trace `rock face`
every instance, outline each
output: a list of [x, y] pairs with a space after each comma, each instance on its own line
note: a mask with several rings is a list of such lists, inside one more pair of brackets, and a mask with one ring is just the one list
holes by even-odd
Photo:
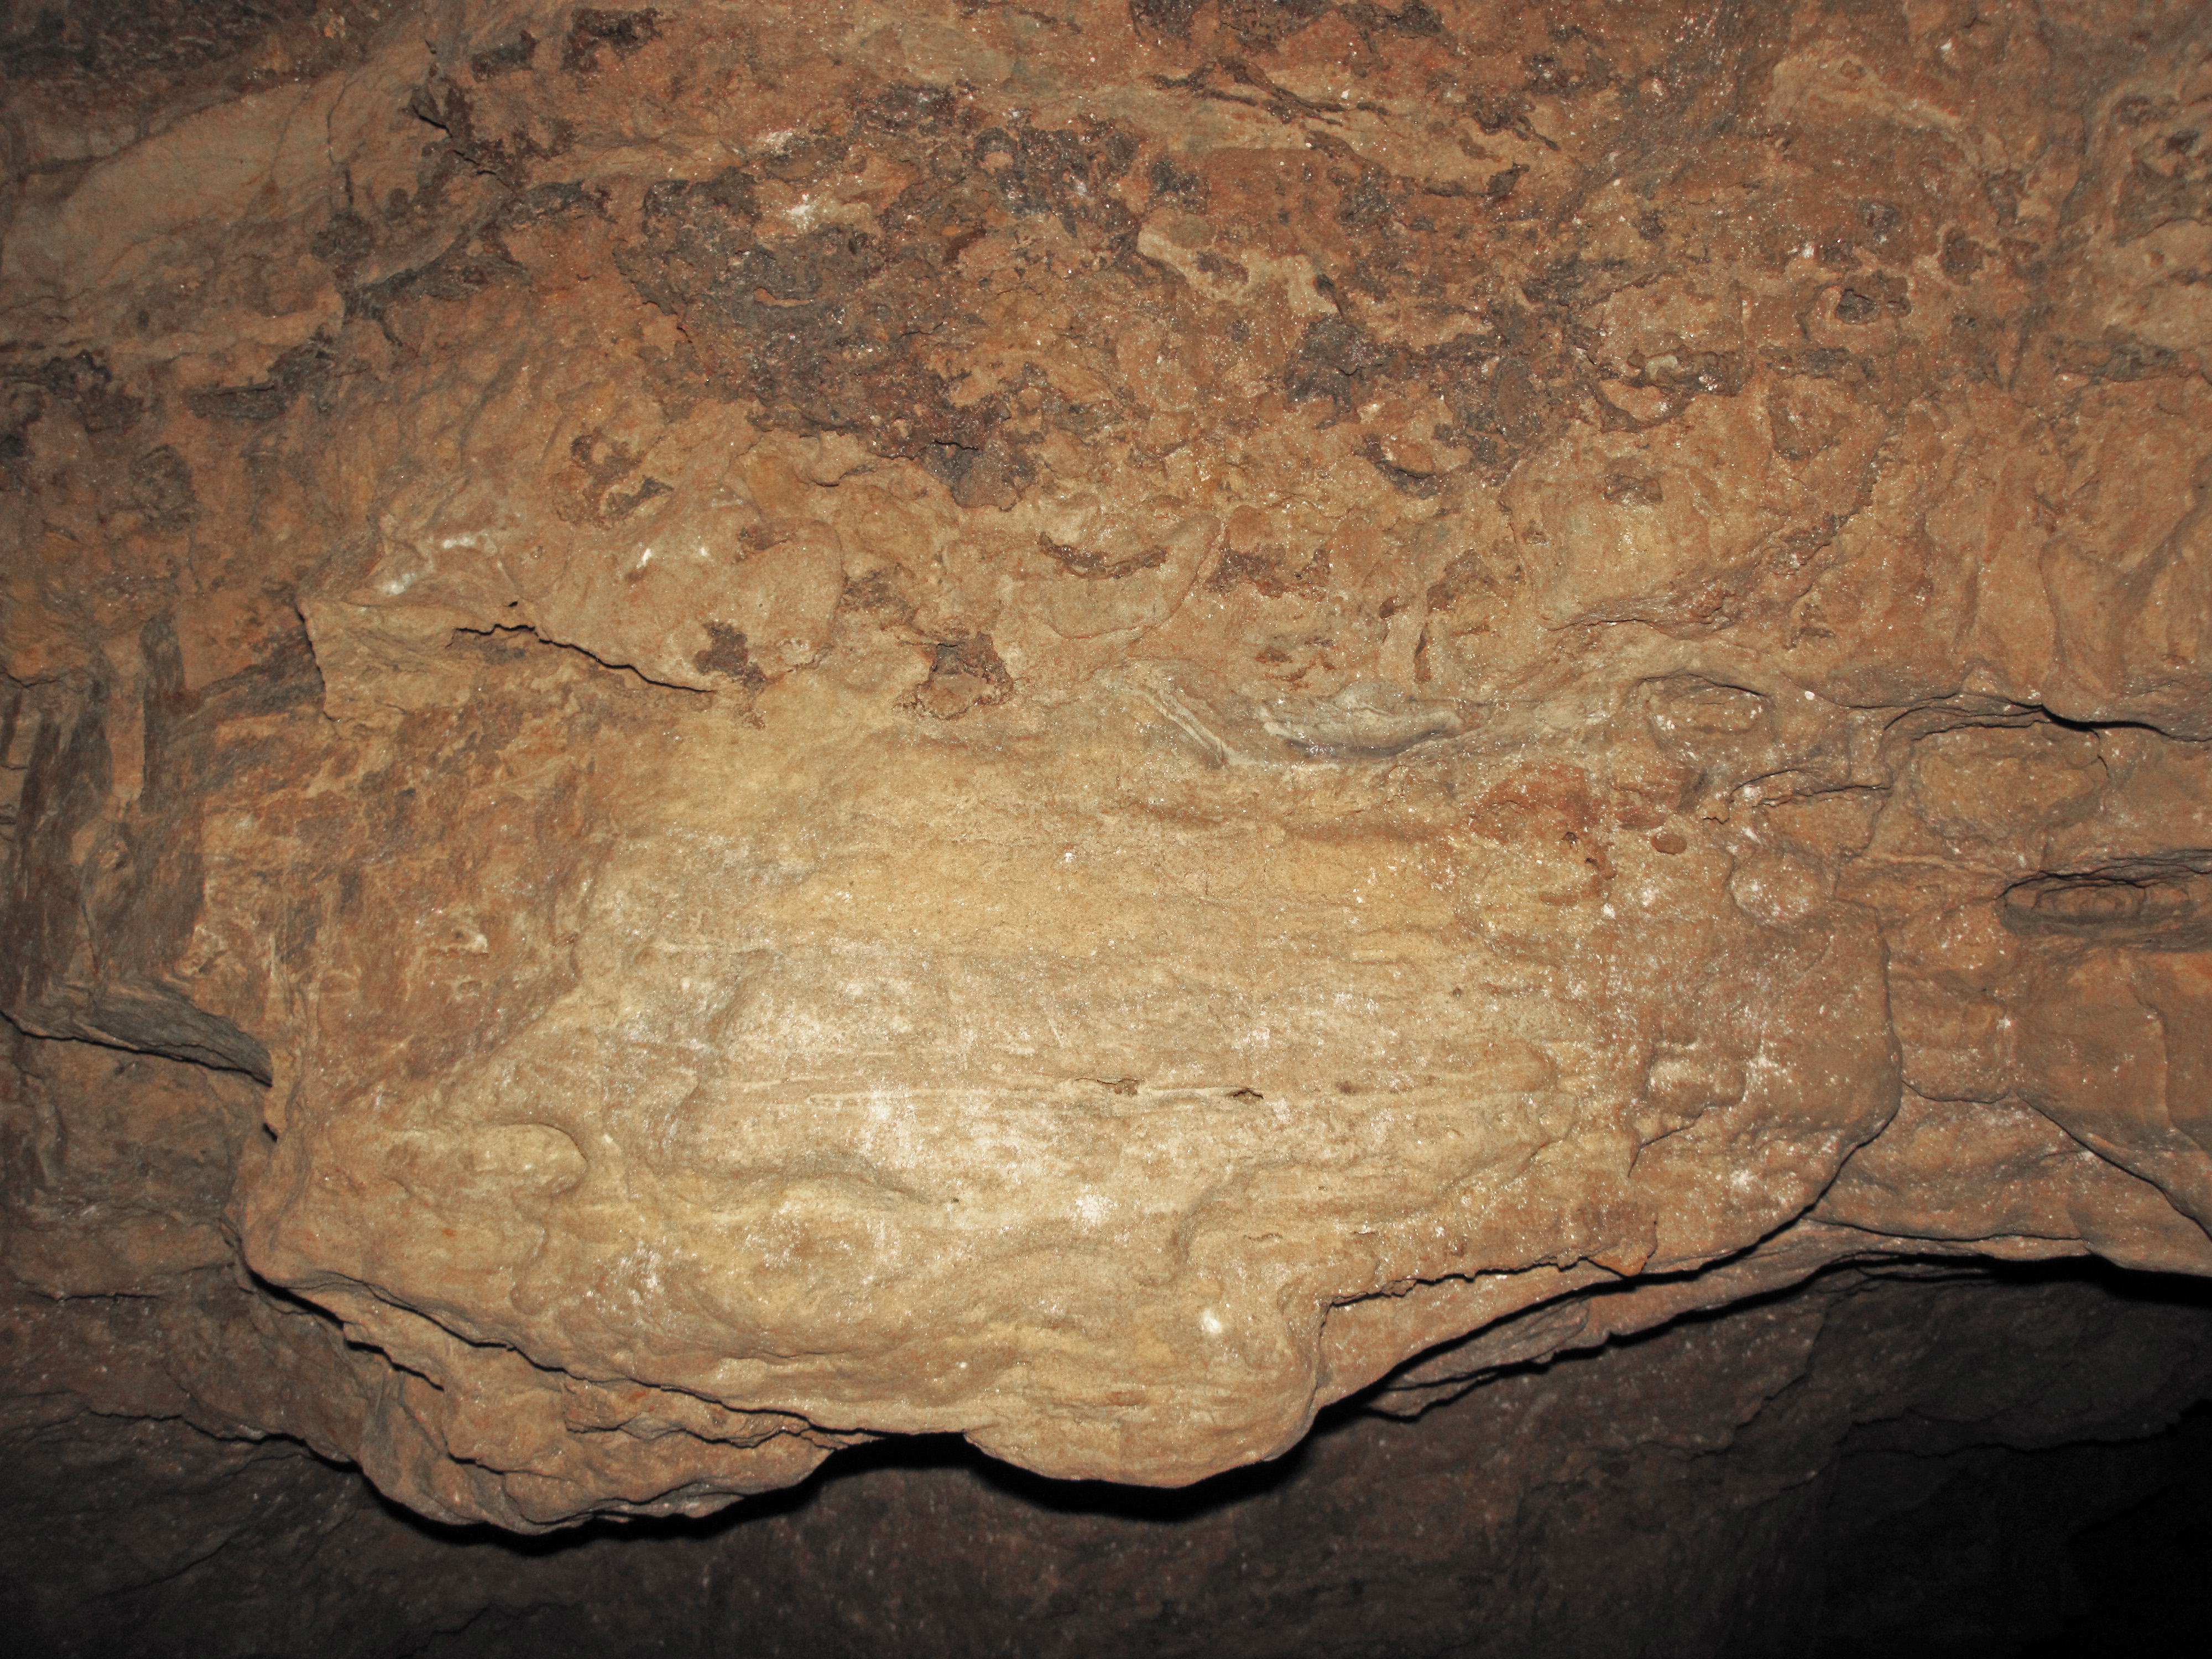
[[2101, 1256], [2123, 1267], [2212, 1273], [2212, 30], [2197, 4], [1486, 5], [1103, 0], [611, 10], [459, 0], [209, 28], [163, 56], [103, 13], [15, 37], [4, 244], [5, 761], [14, 806], [0, 1002], [16, 1030], [7, 1109], [12, 1391], [34, 1417], [92, 1408], [302, 1438], [428, 1516], [541, 1530], [594, 1514], [703, 1514], [873, 1436], [947, 1432], [1042, 1474], [1172, 1486], [1290, 1450], [1326, 1404], [1370, 1386], [1406, 1410], [1497, 1373], [1882, 1255]]
[[[2212, 1305], [2121, 1288], [2075, 1264], [1998, 1273], [1923, 1265], [1838, 1269], [1790, 1296], [1493, 1381], [1408, 1423], [1373, 1413], [1334, 1413], [1289, 1456], [1177, 1491], [1089, 1487], [1026, 1477], [946, 1443], [889, 1440], [839, 1459], [805, 1489], [746, 1502], [706, 1521], [586, 1528], [551, 1541], [428, 1528], [283, 1441], [226, 1445], [170, 1425], [79, 1418], [17, 1443], [0, 1467], [0, 1610], [38, 1652], [64, 1659], [151, 1652], [230, 1659], [311, 1651], [336, 1659], [586, 1659], [611, 1653], [869, 1659], [886, 1653], [1273, 1656], [1301, 1651], [1371, 1659], [1482, 1655], [1856, 1659], [1942, 1651], [2013, 1655], [2076, 1613], [2102, 1613], [2054, 1653], [2183, 1653], [2203, 1623], [2204, 1495], [2212, 1483], [2212, 1418], [2201, 1405], [2172, 1433], [2148, 1435], [2212, 1384]], [[2142, 1582], [2132, 1607], [2098, 1608], [2094, 1544], [2117, 1531]]]

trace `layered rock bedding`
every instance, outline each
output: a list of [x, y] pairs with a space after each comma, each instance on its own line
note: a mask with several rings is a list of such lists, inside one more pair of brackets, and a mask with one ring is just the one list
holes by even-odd
[[597, 1516], [702, 1516], [879, 1437], [945, 1433], [1041, 1475], [1171, 1486], [1289, 1453], [1334, 1401], [1405, 1413], [1508, 1373], [1856, 1264], [2096, 1256], [2124, 1268], [2212, 1273], [2212, 27], [2199, 4], [1932, 0], [1858, 4], [1092, 0], [596, 7], [436, 3], [10, 13], [0, 279], [0, 750], [10, 810], [3, 919], [6, 1410], [26, 1431], [91, 1413], [303, 1441], [425, 1516], [537, 1532]]

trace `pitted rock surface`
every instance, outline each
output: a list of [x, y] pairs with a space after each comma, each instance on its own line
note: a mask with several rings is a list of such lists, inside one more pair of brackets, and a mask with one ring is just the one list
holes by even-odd
[[1166, 4], [1146, 0], [587, 9], [458, 1], [343, 9], [143, 62], [125, 30], [16, 40], [4, 244], [5, 764], [14, 805], [0, 1002], [13, 1025], [8, 1258], [25, 1397], [301, 1437], [428, 1515], [535, 1530], [594, 1513], [702, 1513], [871, 1436], [947, 1431], [1043, 1474], [1173, 1485], [1288, 1450], [1325, 1404], [1378, 1382], [1407, 1408], [1488, 1374], [1881, 1255], [2100, 1255], [2127, 1267], [2212, 1273], [2212, 30], [2196, 5]]

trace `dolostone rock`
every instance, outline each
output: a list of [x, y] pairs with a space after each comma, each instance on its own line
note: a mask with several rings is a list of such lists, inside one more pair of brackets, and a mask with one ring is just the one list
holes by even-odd
[[1327, 1404], [1376, 1383], [1403, 1401], [1887, 1255], [2212, 1267], [2212, 545], [2207, 543], [2212, 40], [2196, 7], [1763, 8], [1048, 4], [606, 11], [459, 0], [273, 40], [269, 61], [71, 62], [7, 94], [33, 166], [10, 183], [5, 246], [5, 775], [15, 797], [0, 1002], [13, 1025], [8, 1255], [22, 1399], [300, 1437], [428, 1516], [535, 1531], [597, 1514], [703, 1514], [872, 1437], [946, 1431], [1041, 1474], [1171, 1486], [1289, 1451]]

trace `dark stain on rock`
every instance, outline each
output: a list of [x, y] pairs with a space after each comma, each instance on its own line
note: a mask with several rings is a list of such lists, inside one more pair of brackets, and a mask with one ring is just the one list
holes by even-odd
[[1954, 282], [1965, 282], [1975, 276], [1984, 262], [1985, 252], [1981, 246], [1955, 227], [1946, 233], [1940, 259], [1940, 266], [1945, 276]]
[[979, 634], [933, 646], [931, 674], [901, 704], [918, 714], [939, 720], [957, 719], [975, 708], [1000, 704], [1013, 693], [1014, 683], [988, 634]]
[[1391, 352], [1352, 321], [1334, 316], [1319, 319], [1310, 325], [1281, 374], [1285, 391], [1293, 403], [1327, 398], [1346, 411], [1360, 401], [1363, 389], [1391, 362]]
[[1845, 288], [1836, 297], [1836, 320], [1839, 323], [1869, 323], [1882, 313], [1882, 304], [1868, 295], [1861, 295], [1856, 288]]
[[530, 31], [524, 28], [515, 39], [476, 52], [468, 60], [471, 74], [479, 81], [489, 80], [507, 73], [527, 68], [531, 64], [538, 41]]
[[[343, 286], [348, 315], [383, 323], [392, 307], [410, 301], [460, 301], [491, 288], [527, 286], [528, 271], [506, 246], [507, 233], [564, 218], [578, 212], [605, 212], [605, 196], [573, 181], [553, 181], [518, 189], [489, 219], [456, 238], [427, 264], [398, 271], [373, 283], [352, 285], [349, 278], [374, 246], [373, 227], [356, 215], [340, 216], [355, 222], [347, 226], [336, 220], [315, 251], [329, 260]], [[529, 161], [551, 155], [532, 142], [490, 140], [474, 145], [469, 164], [500, 178], [519, 177]]]
[[233, 714], [234, 696], [193, 695], [185, 683], [180, 647], [170, 617], [150, 618], [139, 631], [143, 674], [142, 787], [136, 810], [88, 843], [81, 832], [101, 813], [112, 783], [109, 688], [94, 681], [71, 699], [76, 708], [41, 719], [33, 740], [17, 812], [11, 878], [0, 903], [0, 1008], [26, 1031], [151, 1053], [270, 1081], [270, 1057], [264, 1044], [228, 1019], [196, 1006], [168, 978], [189, 944], [204, 898], [198, 823], [210, 794], [229, 781], [210, 768], [213, 729]]
[[873, 236], [841, 228], [817, 230], [779, 246], [763, 246], [752, 234], [754, 186], [741, 174], [726, 173], [708, 180], [658, 184], [645, 198], [642, 247], [617, 251], [617, 264], [645, 299], [682, 319], [698, 339], [713, 388], [726, 398], [757, 400], [770, 426], [799, 431], [839, 430], [864, 434], [878, 453], [920, 460], [956, 486], [972, 462], [942, 453], [981, 451], [1006, 413], [999, 398], [958, 406], [944, 376], [919, 360], [916, 342], [950, 323], [954, 301], [919, 238], [892, 249]]
[[1370, 463], [1397, 491], [1420, 499], [1432, 498], [1443, 491], [1447, 480], [1441, 473], [1409, 467], [1393, 461], [1379, 438], [1370, 435], [1365, 441], [1363, 453]]
[[1657, 475], [1617, 468], [1607, 472], [1601, 488], [1602, 498], [1611, 504], [1648, 507], [1662, 504], [1664, 499], [1662, 482]]
[[2114, 328], [2099, 340], [2061, 338], [2051, 343], [2047, 350], [2058, 370], [2093, 380], [2114, 382], [2128, 382], [2186, 373], [2188, 360], [2182, 354]]
[[1902, 212], [1893, 204], [1884, 201], [1869, 200], [1859, 204], [1857, 216], [1868, 246], [1877, 250], [1902, 237], [1906, 230], [1906, 221]]
[[1875, 273], [1871, 277], [1844, 289], [1836, 301], [1834, 314], [1838, 322], [1851, 325], [1869, 325], [1885, 314], [1898, 318], [1911, 314], [1912, 306], [1907, 285], [1900, 279], [1886, 273]]
[[1040, 534], [1039, 549], [1071, 574], [1086, 580], [1119, 580], [1146, 569], [1159, 568], [1167, 562], [1168, 553], [1162, 546], [1111, 558], [1103, 551], [1058, 544]]
[[1518, 354], [1500, 357], [1489, 374], [1448, 373], [1440, 376], [1443, 393], [1453, 412], [1455, 430], [1473, 451], [1476, 462], [1496, 474], [1546, 435], [1552, 413], [1544, 387], [1530, 363]]
[[458, 240], [427, 265], [399, 272], [371, 285], [347, 293], [348, 315], [382, 323], [394, 302], [424, 300], [450, 302], [466, 301], [483, 290], [525, 281], [526, 272], [502, 248], [478, 235]]
[[188, 462], [172, 445], [161, 445], [144, 453], [132, 466], [124, 495], [125, 505], [143, 515], [148, 528], [160, 534], [176, 534], [190, 528], [198, 519], [199, 507]]
[[0, 489], [20, 490], [27, 487], [27, 463], [29, 453], [28, 428], [40, 412], [39, 399], [19, 391], [9, 398], [4, 415], [0, 415]]
[[648, 501], [673, 494], [673, 486], [651, 476], [644, 476], [633, 488], [623, 489], [617, 487], [637, 473], [642, 459], [619, 441], [610, 439], [599, 428], [575, 436], [570, 446], [571, 460], [584, 476], [578, 487], [577, 506], [566, 516], [593, 519], [605, 525], [622, 522]]
[[1112, 185], [1125, 174], [1137, 155], [1138, 141], [1109, 123], [1086, 122], [1069, 131], [988, 128], [972, 141], [970, 165], [994, 186], [1006, 210], [1019, 216], [1056, 216], [1072, 235], [1085, 221], [1112, 227], [1121, 224], [1124, 214], [1109, 195]]
[[356, 272], [375, 250], [374, 228], [368, 219], [349, 206], [335, 214], [328, 223], [309, 240], [309, 250], [315, 258], [330, 265], [341, 285], [349, 285]]
[[1187, 41], [1190, 35], [1192, 22], [1203, 0], [1128, 0], [1128, 9], [1133, 27], [1141, 35], [1165, 36]]
[[331, 357], [330, 348], [319, 341], [309, 341], [280, 356], [264, 379], [241, 386], [199, 389], [185, 393], [186, 406], [201, 419], [243, 423], [260, 423], [274, 421], [283, 416], [301, 392], [327, 373]]
[[629, 517], [647, 501], [673, 494], [673, 487], [662, 480], [648, 476], [641, 480], [635, 489], [626, 492], [611, 492], [605, 498], [602, 512], [610, 522], [620, 522]]
[[128, 430], [144, 416], [145, 404], [118, 388], [105, 360], [92, 352], [81, 352], [70, 356], [52, 358], [29, 372], [12, 371], [8, 377], [27, 385], [72, 410], [88, 434]]
[[[2198, 157], [2193, 166], [2185, 162], [2172, 172], [2137, 159], [2122, 184], [2115, 211], [2115, 233], [2122, 246], [2134, 242], [2169, 223], [2212, 221], [2212, 157]], [[2186, 156], [2197, 136], [2190, 133], [2187, 144], [2168, 152], [2169, 156]]]
[[70, 3], [11, 7], [0, 40], [0, 75], [18, 87], [34, 81], [92, 91], [110, 115], [183, 101], [200, 104], [230, 92], [258, 90], [296, 79], [302, 82], [367, 56], [392, 8], [383, 0], [70, 0]]
[[708, 620], [702, 624], [709, 640], [708, 647], [695, 654], [692, 664], [698, 672], [726, 678], [748, 694], [756, 694], [768, 684], [766, 675], [750, 662], [745, 634], [723, 621]]
[[[1224, 555], [1207, 580], [1207, 590], [1216, 594], [1228, 593], [1239, 585], [1249, 585], [1264, 597], [1273, 599], [1293, 593], [1318, 598], [1325, 589], [1330, 563], [1325, 550], [1318, 551], [1303, 566], [1294, 569], [1284, 555], [1273, 550], [1229, 552]], [[1261, 661], [1287, 661], [1280, 653], [1271, 659], [1264, 652], [1261, 655]]]
[[653, 9], [625, 10], [585, 7], [574, 12], [563, 51], [562, 68], [574, 74], [595, 73], [601, 47], [611, 47], [617, 57], [629, 57], [659, 37], [660, 12]]
[[1380, 168], [1367, 167], [1345, 180], [1335, 216], [1338, 223], [1356, 234], [1385, 234], [1396, 227], [1403, 193], [1394, 187], [1392, 175]]
[[1451, 611], [1471, 595], [1480, 594], [1494, 599], [1502, 596], [1505, 585], [1487, 555], [1471, 549], [1451, 558], [1428, 588], [1425, 596], [1427, 608], [1431, 613], [1441, 614]]
[[1218, 281], [1241, 285], [1249, 282], [1249, 268], [1240, 263], [1208, 251], [1200, 251], [1194, 258], [1194, 262], [1200, 270]]
[[1834, 347], [1815, 347], [1796, 351], [1774, 351], [1768, 354], [1768, 365], [1779, 377], [1833, 380], [1845, 377], [1855, 367], [1865, 373], [1865, 363], [1849, 350]]
[[1147, 175], [1154, 203], [1171, 200], [1179, 203], [1188, 211], [1203, 216], [1211, 206], [1211, 190], [1202, 174], [1179, 167], [1170, 158], [1161, 157], [1153, 161]]
[[46, 1001], [51, 984], [64, 972], [76, 931], [83, 921], [77, 870], [70, 852], [72, 838], [94, 821], [112, 781], [106, 726], [109, 692], [105, 684], [94, 684], [74, 712], [38, 714], [32, 733], [15, 816], [10, 888], [0, 916], [0, 1007], [19, 1023], [26, 1023], [28, 1010]]
[[[916, 179], [882, 211], [878, 234], [833, 225], [770, 243], [756, 235], [758, 187], [754, 173], [733, 168], [704, 179], [665, 181], [647, 191], [636, 240], [617, 249], [616, 264], [644, 299], [683, 320], [688, 341], [684, 370], [709, 396], [760, 404], [765, 424], [786, 431], [853, 433], [882, 457], [914, 460], [933, 473], [963, 507], [1012, 507], [1035, 477], [1028, 453], [1037, 424], [1016, 422], [1012, 387], [962, 396], [939, 366], [980, 324], [947, 269], [976, 240], [1047, 215], [1085, 242], [1103, 269], [1118, 271], [1133, 257], [1136, 222], [1112, 188], [1134, 161], [1136, 143], [1109, 124], [1086, 121], [1065, 132], [1008, 126], [963, 130], [957, 104], [920, 91], [879, 97], [855, 119], [893, 135], [886, 152], [910, 167]], [[849, 135], [831, 132], [796, 139], [753, 167], [804, 187], [818, 183], [851, 146]], [[1046, 423], [1079, 431], [1096, 423], [1090, 413], [1039, 398], [1034, 411]]]
[[527, 228], [581, 211], [605, 212], [606, 191], [594, 191], [574, 180], [545, 181], [520, 192], [501, 208], [493, 220], [494, 231]]
[[913, 605], [898, 587], [890, 571], [879, 570], [846, 583], [840, 595], [837, 609], [841, 613], [873, 617], [884, 628], [903, 632], [910, 627], [914, 615]]
[[1246, 47], [1258, 51], [1272, 50], [1285, 40], [1305, 27], [1334, 8], [1348, 15], [1353, 11], [1374, 12], [1373, 6], [1333, 7], [1330, 0], [1221, 0], [1220, 15], [1224, 27]]

